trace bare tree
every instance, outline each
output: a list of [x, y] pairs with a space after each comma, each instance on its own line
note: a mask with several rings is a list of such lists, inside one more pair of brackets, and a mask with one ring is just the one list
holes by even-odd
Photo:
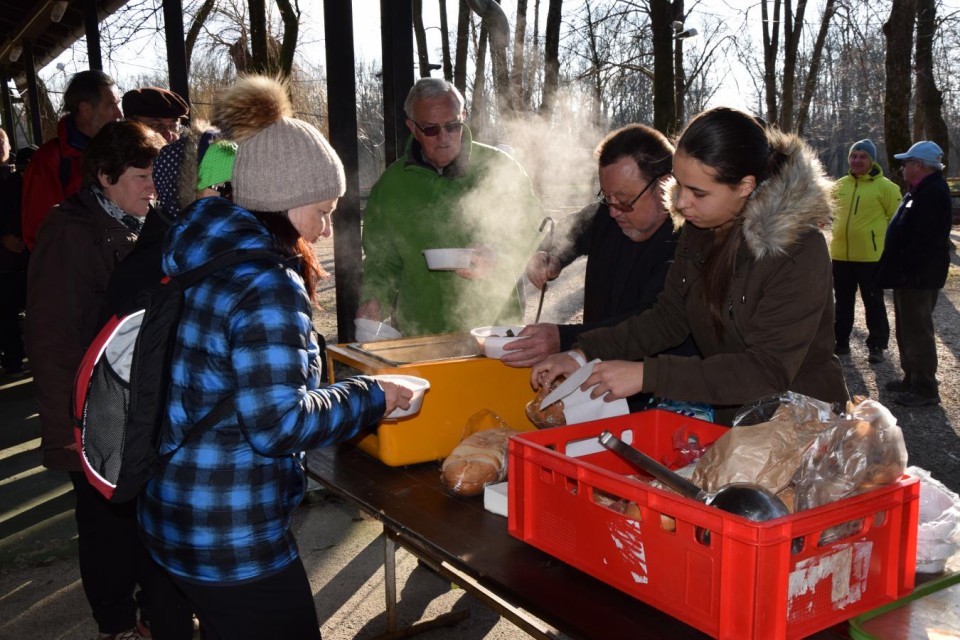
[[562, 0], [549, 0], [547, 19], [545, 30], [544, 61], [544, 79], [540, 111], [549, 117], [552, 113], [559, 83], [559, 50], [560, 32], [562, 17]]
[[524, 91], [525, 67], [524, 62], [526, 27], [527, 0], [517, 0], [517, 8], [514, 29], [513, 54], [512, 67], [510, 77], [511, 93], [517, 100], [515, 106], [518, 110], [522, 109], [521, 102]]
[[412, 10], [413, 29], [416, 45], [419, 77], [425, 78], [430, 76], [429, 58], [424, 24], [423, 19], [423, 11], [422, 0], [411, 0]]
[[892, 0], [889, 20], [883, 25], [883, 31], [886, 41], [886, 56], [885, 60], [886, 80], [884, 103], [884, 131], [887, 150], [888, 166], [894, 166], [893, 155], [897, 149], [906, 149], [910, 145], [911, 139], [909, 120], [911, 89], [911, 56], [903, 53], [912, 51], [914, 23], [916, 9], [915, 0]]
[[942, 149], [946, 158], [949, 154], [949, 136], [948, 129], [943, 117], [943, 97], [935, 82], [933, 60], [933, 44], [936, 28], [936, 8], [934, 0], [916, 0], [917, 8], [916, 49], [916, 107], [914, 115], [914, 140], [929, 139], [937, 142]]
[[797, 72], [797, 57], [804, 21], [807, 0], [798, 0], [795, 16], [791, 6], [792, 0], [785, 0], [785, 18], [783, 27], [784, 37], [784, 61], [783, 65], [781, 102], [778, 121], [781, 129], [787, 131], [793, 131], [794, 99], [794, 89]]
[[654, 128], [666, 134], [672, 133], [677, 128], [677, 117], [674, 75], [673, 28], [674, 16], [672, 2], [668, 0], [649, 0], [650, 27], [652, 32], [652, 40], [654, 64], [653, 70], [654, 112]]
[[453, 83], [463, 94], [466, 90], [466, 75], [467, 69], [468, 49], [470, 41], [469, 35], [470, 21], [470, 9], [465, 0], [460, 0], [459, 5], [457, 28], [457, 34], [455, 52], [455, 61], [453, 77]]
[[442, 60], [443, 70], [443, 77], [449, 81], [453, 81], [453, 69], [451, 55], [446, 4], [445, 0], [438, 0], [439, 6], [441, 41]]
[[774, 11], [772, 21], [769, 15], [768, 0], [761, 0], [761, 7], [763, 42], [764, 90], [767, 120], [772, 123], [777, 121], [777, 82], [776, 65], [779, 47], [780, 19], [781, 0], [774, 0]]
[[813, 97], [820, 71], [820, 65], [825, 44], [831, 21], [835, 12], [835, 0], [827, 0], [821, 20], [820, 29], [817, 36], [808, 70], [799, 112], [797, 116], [796, 133], [802, 136], [809, 114], [810, 104]]
[[192, 54], [198, 38], [204, 25], [214, 9], [216, 4], [216, 0], [204, 0], [198, 9], [194, 14], [190, 22], [190, 26], [187, 33], [185, 41], [185, 51], [186, 61], [188, 68], [191, 66]]

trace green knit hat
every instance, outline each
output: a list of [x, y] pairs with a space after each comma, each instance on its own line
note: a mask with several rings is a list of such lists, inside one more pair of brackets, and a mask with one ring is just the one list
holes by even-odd
[[224, 140], [218, 140], [210, 145], [204, 154], [198, 169], [197, 191], [227, 182], [231, 180], [237, 148], [237, 144]]

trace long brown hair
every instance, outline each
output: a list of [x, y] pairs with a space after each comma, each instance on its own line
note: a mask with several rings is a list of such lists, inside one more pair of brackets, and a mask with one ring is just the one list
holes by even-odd
[[286, 212], [274, 212], [252, 211], [255, 217], [267, 228], [274, 240], [276, 247], [285, 254], [298, 257], [300, 269], [311, 302], [316, 303], [317, 299], [316, 292], [317, 280], [329, 278], [329, 273], [321, 266], [311, 245], [302, 238], [287, 216]]
[[[786, 158], [783, 154], [771, 147], [765, 125], [762, 121], [742, 111], [725, 107], [718, 107], [699, 114], [685, 128], [677, 144], [677, 151], [697, 160], [714, 171], [717, 183], [737, 186], [746, 176], [754, 176], [758, 187], [770, 176], [778, 173]], [[730, 285], [735, 274], [736, 258], [743, 240], [742, 229], [742, 216], [738, 215], [732, 223], [715, 231], [714, 244], [705, 262], [702, 298], [710, 313], [718, 336], [722, 338], [724, 309]]]

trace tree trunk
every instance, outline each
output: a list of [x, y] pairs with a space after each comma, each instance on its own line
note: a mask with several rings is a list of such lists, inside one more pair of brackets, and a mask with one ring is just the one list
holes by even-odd
[[[676, 29], [671, 29], [671, 35], [674, 52], [674, 62], [673, 66], [674, 76], [675, 118], [672, 132], [681, 130], [685, 117], [686, 76], [684, 68], [683, 49], [683, 39], [677, 37]], [[673, 19], [682, 24], [685, 18], [684, 13], [684, 0], [673, 0], [672, 7]]]
[[797, 72], [797, 54], [802, 34], [805, 10], [807, 5], [807, 0], [798, 0], [796, 14], [794, 15], [792, 7], [792, 0], [785, 0], [784, 11], [785, 16], [784, 31], [784, 60], [782, 89], [779, 119], [779, 126], [784, 132], [794, 131], [794, 112], [795, 84]]
[[249, 0], [250, 39], [251, 57], [247, 67], [253, 72], [268, 73], [269, 67], [267, 39], [266, 14], [265, 0]]
[[559, 44], [562, 13], [562, 0], [550, 0], [549, 4], [545, 29], [544, 60], [544, 79], [541, 108], [541, 112], [548, 117], [552, 115], [557, 91], [559, 84]]
[[933, 40], [936, 29], [936, 8], [934, 0], [916, 0], [917, 9], [916, 48], [916, 110], [914, 118], [914, 140], [927, 139], [936, 142], [943, 150], [945, 160], [949, 155], [949, 139], [948, 130], [942, 114], [943, 100], [942, 93], [936, 86], [933, 67]]
[[[911, 143], [910, 134], [909, 112], [911, 92], [911, 56], [903, 53], [913, 51], [912, 43], [915, 13], [915, 0], [892, 0], [890, 16], [882, 28], [886, 41], [885, 67], [886, 77], [884, 104], [884, 134], [886, 146], [888, 166], [892, 168], [898, 164], [892, 155], [908, 149]], [[897, 180], [901, 187], [905, 186], [898, 172], [891, 171], [891, 179]]]
[[185, 51], [186, 63], [188, 70], [190, 69], [193, 50], [200, 32], [204, 24], [215, 6], [216, 0], [205, 0], [194, 16], [189, 27], [185, 42]]
[[524, 69], [526, 23], [527, 5], [527, 0], [517, 0], [517, 9], [514, 34], [514, 47], [510, 80], [511, 86], [511, 94], [514, 98], [514, 109], [522, 110], [523, 81], [525, 76]]
[[799, 111], [797, 115], [797, 121], [796, 134], [802, 137], [809, 114], [810, 105], [816, 88], [822, 58], [822, 54], [832, 18], [835, 12], [835, 0], [827, 0], [818, 34], [811, 57], [810, 68], [805, 82], [803, 95]]
[[652, 42], [654, 61], [653, 72], [654, 116], [653, 127], [669, 136], [673, 132], [676, 125], [676, 110], [674, 76], [673, 37], [673, 14], [670, 0], [649, 0], [650, 25], [652, 33]]
[[534, 0], [534, 14], [531, 57], [526, 66], [523, 88], [520, 98], [520, 109], [524, 111], [531, 111], [532, 97], [534, 89], [534, 83], [539, 62], [539, 54], [540, 50], [539, 33], [540, 0]]
[[422, 0], [412, 0], [412, 12], [413, 28], [416, 45], [417, 53], [419, 76], [421, 78], [430, 77], [429, 58], [428, 54], [423, 16]]
[[453, 81], [453, 69], [451, 57], [448, 22], [446, 4], [445, 0], [438, 0], [439, 4], [442, 54], [443, 76], [447, 81]]
[[300, 16], [299, 7], [294, 8], [289, 0], [275, 0], [282, 19], [284, 29], [282, 42], [280, 43], [278, 64], [280, 75], [284, 78], [289, 78], [293, 70], [294, 56], [298, 40]]
[[483, 128], [483, 122], [486, 115], [484, 110], [486, 102], [485, 87], [486, 80], [485, 75], [486, 58], [488, 43], [488, 37], [486, 29], [481, 21], [479, 36], [479, 41], [476, 48], [475, 80], [472, 95], [472, 116], [470, 126], [475, 139], [479, 137]]
[[778, 114], [777, 97], [776, 64], [779, 45], [780, 19], [781, 0], [774, 0], [774, 13], [772, 22], [769, 17], [769, 0], [761, 0], [761, 8], [763, 35], [764, 81], [765, 102], [767, 111], [766, 118], [769, 123], [776, 123]]
[[[507, 53], [509, 34], [502, 34], [498, 31], [494, 33], [487, 29], [492, 72], [498, 109], [501, 114], [508, 114], [512, 113], [516, 101], [512, 92], [507, 59]], [[493, 0], [499, 4], [501, 0]]]
[[463, 95], [466, 91], [466, 80], [467, 58], [468, 48], [469, 44], [470, 10], [465, 0], [460, 0], [459, 5], [456, 46], [455, 51], [455, 60], [453, 76], [453, 83]]
[[603, 74], [605, 61], [600, 58], [598, 49], [597, 26], [593, 18], [592, 9], [590, 3], [585, 3], [584, 7], [585, 19], [584, 24], [586, 44], [586, 48], [592, 68], [592, 81], [590, 85], [592, 92], [591, 117], [590, 122], [598, 131], [602, 128]]

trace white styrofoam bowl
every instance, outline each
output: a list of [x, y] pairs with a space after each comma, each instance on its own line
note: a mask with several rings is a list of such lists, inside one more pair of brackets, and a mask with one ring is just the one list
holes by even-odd
[[387, 339], [394, 339], [401, 338], [402, 334], [394, 328], [388, 324], [365, 318], [356, 318], [354, 322], [355, 324], [355, 340], [358, 342], [370, 342]]
[[392, 412], [384, 417], [385, 420], [393, 420], [414, 415], [419, 413], [425, 392], [430, 388], [430, 382], [426, 379], [414, 376], [394, 374], [373, 375], [376, 380], [384, 380], [410, 389], [414, 393], [408, 409], [395, 408]]
[[470, 267], [474, 250], [467, 248], [439, 248], [422, 250], [429, 270], [446, 270], [465, 269]]
[[[499, 359], [505, 354], [504, 345], [519, 339], [524, 339], [526, 336], [519, 338], [515, 336], [525, 327], [513, 325], [500, 325], [494, 326], [481, 327], [471, 330], [471, 335], [474, 336], [480, 346], [483, 350], [485, 357]], [[508, 330], [512, 331], [515, 335], [512, 337], [506, 335]]]

